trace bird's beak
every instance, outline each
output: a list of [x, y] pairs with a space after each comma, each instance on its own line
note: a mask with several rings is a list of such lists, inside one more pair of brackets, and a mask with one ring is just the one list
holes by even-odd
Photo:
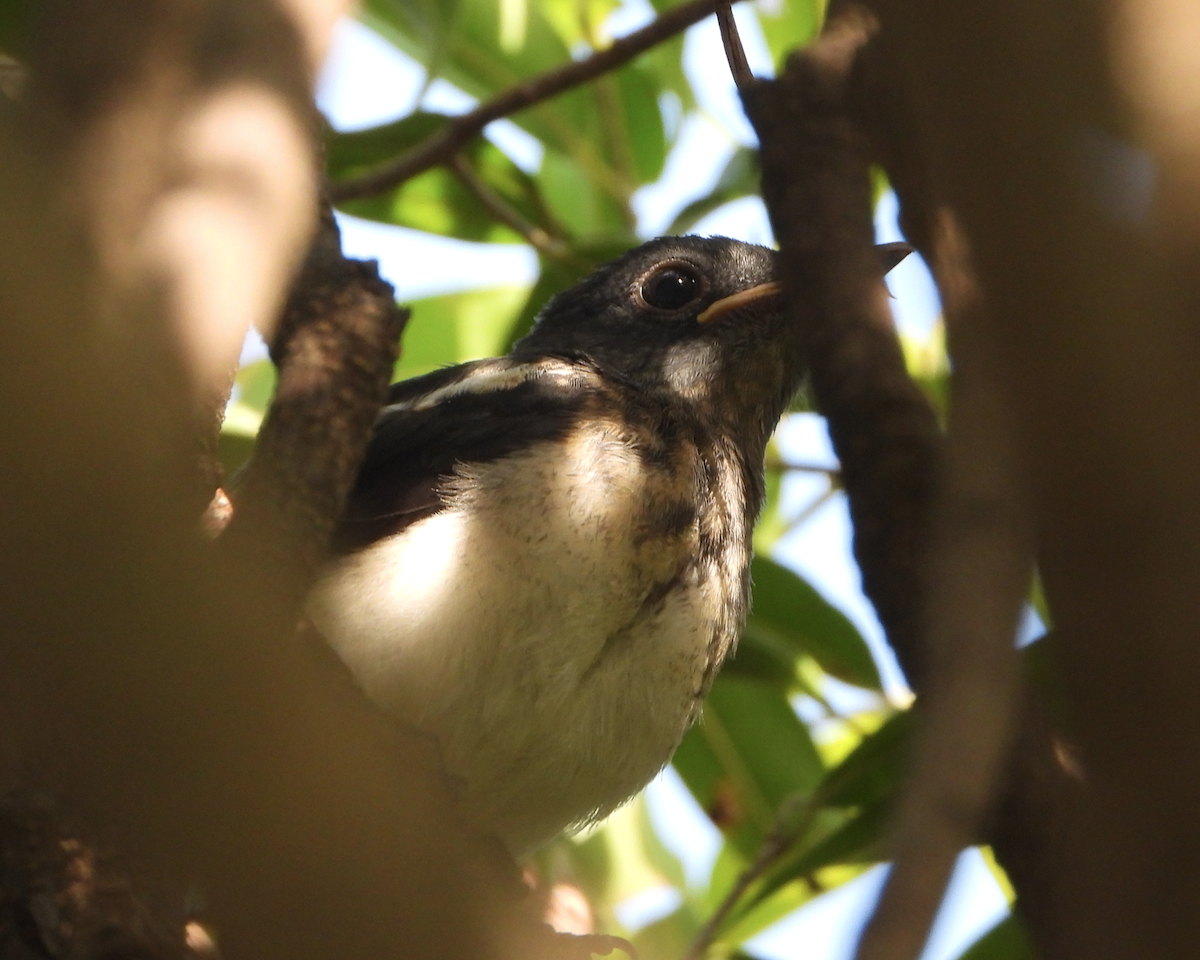
[[769, 297], [777, 296], [782, 293], [783, 288], [781, 282], [773, 281], [754, 286], [716, 301], [710, 305], [697, 316], [697, 322], [703, 325], [708, 324], [745, 305]]

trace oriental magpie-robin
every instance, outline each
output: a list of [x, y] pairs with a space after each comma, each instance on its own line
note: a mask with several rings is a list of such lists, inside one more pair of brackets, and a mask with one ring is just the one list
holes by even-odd
[[[309, 600], [308, 614], [378, 706], [437, 736], [447, 768], [464, 782], [464, 810], [477, 825], [500, 836], [515, 855], [528, 852], [565, 829], [604, 816], [644, 786], [669, 760], [741, 629], [748, 605], [752, 528], [764, 498], [764, 446], [803, 377], [799, 339], [782, 309], [773, 251], [723, 238], [658, 238], [615, 260], [548, 303], [530, 333], [505, 357], [462, 364], [393, 386], [336, 537], [335, 552]], [[887, 267], [904, 256], [894, 247], [883, 255]]]

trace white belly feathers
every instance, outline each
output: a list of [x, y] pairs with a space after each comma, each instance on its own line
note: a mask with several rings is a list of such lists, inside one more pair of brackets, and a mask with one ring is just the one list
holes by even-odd
[[549, 839], [565, 827], [604, 815], [643, 786], [669, 758], [696, 710], [719, 604], [715, 583], [707, 585], [688, 564], [696, 545], [694, 529], [665, 541], [629, 535], [641, 516], [645, 465], [613, 424], [586, 418], [566, 443], [544, 443], [499, 461], [464, 469], [444, 487], [447, 509], [330, 566], [310, 598], [309, 615], [380, 707], [438, 736], [447, 769], [465, 781], [465, 811], [480, 826], [502, 836], [517, 855]]

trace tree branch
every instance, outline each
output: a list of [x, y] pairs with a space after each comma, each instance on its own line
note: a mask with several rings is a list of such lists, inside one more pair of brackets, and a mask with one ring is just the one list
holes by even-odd
[[328, 548], [330, 537], [355, 477], [391, 377], [408, 311], [395, 305], [392, 287], [378, 276], [376, 264], [345, 259], [341, 251], [339, 231], [330, 207], [322, 209], [321, 227], [289, 297], [270, 355], [280, 371], [276, 390], [246, 472], [231, 494], [235, 505], [234, 518], [221, 540], [222, 548], [249, 550], [284, 575], [297, 607]]
[[496, 220], [514, 230], [539, 252], [552, 259], [561, 260], [571, 257], [571, 253], [568, 245], [527, 220], [501, 196], [493, 190], [477, 175], [464, 155], [460, 153], [455, 155], [447, 165], [457, 179]]
[[513, 87], [458, 118], [399, 158], [363, 175], [332, 184], [329, 193], [334, 203], [376, 194], [392, 188], [433, 167], [446, 163], [490, 123], [537, 104], [622, 66], [639, 55], [709, 16], [714, 11], [714, 0], [691, 0], [669, 10], [647, 26], [615, 41], [608, 47], [580, 61], [569, 63], [531, 78]]
[[831, 19], [821, 39], [790, 62], [802, 64], [804, 75], [770, 82], [755, 80], [742, 96], [762, 143], [763, 193], [781, 248], [786, 293], [798, 336], [806, 342], [813, 391], [819, 411], [827, 418], [854, 524], [856, 558], [862, 570], [865, 592], [873, 602], [910, 683], [919, 690], [926, 666], [920, 651], [920, 601], [941, 437], [936, 417], [923, 394], [908, 375], [887, 302], [882, 265], [874, 244], [869, 173], [870, 146], [845, 112], [842, 79], [874, 24], [858, 9]]
[[[864, 584], [913, 687], [922, 692], [918, 764], [898, 819], [896, 862], [884, 896], [859, 948], [862, 958], [909, 957], [919, 952], [957, 852], [972, 839], [987, 808], [1007, 734], [1015, 677], [1014, 624], [1028, 574], [1029, 539], [1014, 502], [1010, 452], [975, 363], [958, 378], [959, 397], [949, 462], [943, 467], [941, 436], [932, 410], [907, 373], [883, 291], [881, 265], [873, 258], [870, 178], [871, 146], [849, 112], [854, 64], [879, 25], [865, 9], [848, 4], [832, 14], [818, 42], [792, 55], [777, 82], [746, 85], [743, 100], [762, 142], [763, 192], [780, 245], [798, 335], [807, 341], [816, 406], [828, 419], [855, 525], [855, 550]], [[961, 313], [974, 306], [969, 270], [963, 243], [944, 247], [960, 255], [942, 270], [943, 296]]]
[[[261, 302], [282, 302], [293, 243], [299, 260], [309, 237], [253, 229], [292, 209], [271, 191], [285, 188], [258, 178], [262, 129], [207, 128], [201, 143], [234, 151], [228, 167], [181, 145], [202, 105], [247, 90], [285, 106], [307, 171], [316, 169], [306, 124], [311, 106], [303, 48], [275, 3], [264, 0], [115, 0], [83, 4], [49, 0], [39, 6], [29, 62], [28, 110], [5, 110], [0, 148], [0, 315], [7, 317], [0, 437], [6, 450], [23, 450], [0, 473], [0, 545], [13, 570], [0, 587], [0, 794], [23, 788], [54, 799], [75, 837], [120, 853], [134, 888], [177, 924], [188, 889], [204, 888], [207, 916], [227, 956], [296, 960], [339, 958], [556, 956], [544, 927], [522, 910], [516, 868], [462, 828], [433, 744], [375, 710], [332, 656], [295, 642], [296, 586], [309, 568], [308, 551], [283, 572], [236, 551], [216, 549], [195, 530], [195, 398], [182, 340], [191, 335], [174, 300], [174, 281], [210, 279], [191, 292], [220, 298], [226, 276], [270, 293], [263, 276], [239, 277], [267, 260], [282, 286]], [[147, 218], [173, 222], [176, 200], [251, 222], [239, 235], [277, 244], [246, 259], [217, 240], [166, 231], [181, 244], [170, 251], [145, 248]], [[308, 324], [290, 340], [306, 365]], [[310, 195], [293, 222], [311, 223], [315, 205]], [[303, 476], [311, 468], [297, 448], [289, 462]], [[303, 384], [287, 380], [284, 400], [303, 396]], [[105, 950], [120, 949], [113, 930], [106, 930]], [[201, 310], [205, 323], [229, 319]], [[181, 256], [196, 239], [198, 257]], [[251, 117], [231, 110], [215, 119]]]
[[775, 820], [752, 862], [738, 875], [728, 892], [706, 920], [689, 945], [681, 960], [703, 960], [723, 925], [742, 897], [756, 881], [764, 876], [808, 829], [821, 806], [821, 798], [813, 795], [798, 802], [785, 803], [776, 814]]
[[732, 0], [717, 0], [716, 13], [727, 61], [736, 86], [739, 92], [743, 91], [754, 81], [732, 12]]
[[[1136, 956], [1181, 957], [1193, 952], [1200, 932], [1197, 914], [1183, 906], [1197, 899], [1200, 876], [1177, 868], [1179, 851], [1196, 850], [1200, 835], [1195, 815], [1200, 779], [1190, 757], [1200, 738], [1194, 691], [1200, 669], [1194, 626], [1200, 621], [1200, 508], [1194, 490], [1200, 451], [1200, 403], [1193, 376], [1200, 359], [1194, 334], [1200, 255], [1193, 201], [1195, 169], [1170, 141], [1191, 134], [1193, 114], [1170, 112], [1169, 132], [1144, 80], [1193, 96], [1197, 58], [1178, 38], [1188, 36], [1196, 7], [1185, 3], [1050, 6], [1036, 1], [972, 3], [878, 1], [896, 49], [896, 73], [909, 97], [920, 155], [941, 200], [953, 207], [971, 240], [1006, 394], [1029, 472], [1038, 527], [1039, 570], [1054, 614], [1055, 685], [1087, 775], [1066, 844], [1052, 834], [1063, 818], [998, 825], [1020, 859], [1019, 901], [1040, 896], [1033, 944], [1041, 956], [1103, 960]], [[1044, 813], [1051, 795], [1006, 804], [1001, 812]], [[1153, 170], [1154, 185], [1139, 193], [1132, 170]], [[1095, 469], [1099, 450], [1117, 469]], [[1021, 827], [1031, 828], [1037, 843], [1021, 840]]]
[[[1053, 729], [1035, 691], [1026, 688], [1020, 695], [1018, 728], [995, 808], [981, 831], [1018, 891], [1017, 912], [1022, 917], [1040, 956], [1061, 957], [1064, 945], [1061, 918], [1070, 908], [1065, 900], [1071, 882], [1060, 865], [1071, 861], [1079, 848], [1081, 786], [1057, 761]], [[955, 328], [989, 322], [988, 314], [964, 317], [953, 265], [939, 249], [939, 217], [945, 215], [948, 184], [931, 162], [929, 147], [919, 134], [931, 120], [919, 112], [930, 109], [928, 101], [915, 99], [914, 70], [903, 65], [904, 44], [914, 42], [897, 31], [910, 25], [907, 13], [898, 12], [858, 60], [851, 90], [853, 115], [870, 136], [872, 146], [900, 200], [900, 219], [905, 234], [933, 267], [947, 304], [958, 303], [947, 315], [952, 351], [963, 348]], [[957, 30], [947, 26], [944, 48], [958, 51]], [[923, 72], [932, 54], [926, 49], [918, 57]], [[935, 107], [936, 126], [946, 123], [942, 112]], [[904, 651], [897, 651], [902, 664], [907, 667]], [[1004, 397], [993, 397], [994, 406], [1004, 403]], [[952, 168], [957, 173], [963, 161], [957, 161]], [[935, 15], [927, 23], [941, 23]]]
[[981, 317], [984, 307], [965, 238], [953, 216], [944, 211], [938, 222], [933, 267], [943, 298], [955, 365], [944, 471], [936, 511], [926, 593], [924, 649], [930, 671], [919, 704], [915, 757], [895, 819], [893, 867], [858, 948], [858, 960], [916, 960], [922, 950], [959, 852], [973, 841], [992, 801], [1009, 742], [1019, 680], [1015, 640], [1017, 619], [1031, 579], [1032, 536], [1013, 427], [996, 377], [994, 350]]

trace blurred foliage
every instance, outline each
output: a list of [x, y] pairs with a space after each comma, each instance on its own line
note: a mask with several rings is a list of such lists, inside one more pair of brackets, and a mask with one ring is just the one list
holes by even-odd
[[1033, 953], [1026, 936], [1021, 927], [1014, 917], [1010, 916], [1001, 921], [983, 935], [961, 955], [960, 960], [1033, 960]]
[[40, 5], [34, 0], [5, 0], [0, 6], [0, 52], [20, 58], [27, 53], [26, 48], [34, 29], [36, 16], [40, 13]]
[[[672, 960], [679, 957], [768, 843], [774, 854], [723, 913], [710, 954], [725, 957], [751, 957], [746, 941], [789, 912], [887, 857], [881, 840], [913, 727], [903, 691], [887, 696], [869, 646], [853, 622], [796, 573], [769, 558], [777, 541], [808, 515], [782, 506], [789, 469], [773, 445], [769, 454], [768, 499], [755, 540], [754, 607], [735, 655], [715, 682], [702, 719], [686, 736], [672, 763], [721, 846], [706, 876], [688, 879], [641, 797], [598, 826], [540, 852], [532, 866], [542, 884], [570, 883], [584, 893], [602, 930], [631, 937], [643, 960]], [[532, 289], [513, 286], [435, 296], [413, 302], [396, 379], [474, 358], [502, 353], [527, 330], [547, 299], [639, 241], [631, 198], [637, 189], [658, 179], [679, 131], [678, 113], [696, 111], [696, 98], [683, 71], [683, 38], [668, 41], [612, 75], [510, 118], [544, 149], [538, 169], [524, 170], [489, 140], [478, 139], [460, 154], [468, 174], [437, 167], [382, 195], [346, 203], [343, 212], [459, 240], [503, 244], [537, 241], [540, 274]], [[360, 18], [426, 69], [428, 80], [442, 78], [482, 100], [611, 41], [605, 25], [618, 0], [365, 0]], [[419, 110], [388, 124], [352, 132], [326, 131], [327, 175], [336, 182], [390, 161], [452, 121], [444, 115]], [[274, 385], [273, 370], [264, 360], [239, 371], [220, 453], [231, 471], [247, 457]], [[775, 63], [814, 34], [823, 11], [822, 0], [761, 0], [741, 6], [739, 16], [756, 17]], [[669, 232], [687, 232], [706, 214], [757, 192], [756, 154], [735, 146], [712, 188], [677, 211]], [[948, 371], [940, 328], [925, 341], [904, 341], [910, 370], [944, 414]], [[970, 948], [963, 960], [1018, 960], [1029, 953], [1016, 921], [1005, 920]], [[664, 905], [657, 918], [635, 931], [623, 928], [621, 906], [650, 896]], [[837, 494], [837, 474], [830, 474], [823, 499]], [[812, 409], [803, 393], [792, 410]], [[656, 11], [673, 5], [673, 0], [651, 0]]]

